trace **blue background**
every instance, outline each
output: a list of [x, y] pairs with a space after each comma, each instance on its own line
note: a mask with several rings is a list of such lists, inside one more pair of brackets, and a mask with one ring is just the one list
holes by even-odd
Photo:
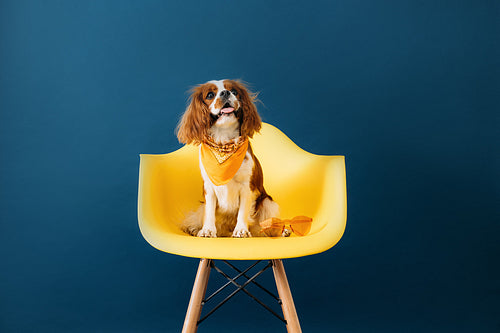
[[[304, 332], [498, 332], [500, 297], [498, 226], [498, 148], [499, 64], [499, 7], [496, 1], [350, 1], [209, 1], [199, 2], [135, 1], [0, 1], [0, 254], [0, 331], [10, 332], [180, 332], [198, 260], [161, 253], [144, 242], [137, 225], [136, 210], [139, 153], [165, 153], [180, 147], [173, 130], [186, 105], [188, 88], [212, 79], [241, 78], [251, 83], [263, 102], [258, 107], [264, 121], [275, 124], [303, 148], [314, 153], [347, 155], [348, 221], [345, 235], [336, 247], [320, 255], [284, 261]], [[203, 324], [199, 332], [256, 332], [285, 331], [279, 322], [242, 295]]]

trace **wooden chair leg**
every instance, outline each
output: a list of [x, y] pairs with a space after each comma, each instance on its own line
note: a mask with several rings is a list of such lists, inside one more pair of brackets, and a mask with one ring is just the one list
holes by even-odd
[[300, 333], [302, 332], [290, 289], [287, 278], [285, 272], [282, 260], [272, 260], [273, 264], [273, 270], [275, 278], [276, 284], [278, 290], [279, 296], [282, 302], [282, 307], [284, 318], [287, 322], [287, 331], [290, 333]]
[[209, 278], [211, 267], [210, 268], [211, 260], [209, 259], [200, 259], [200, 261], [191, 296], [188, 307], [182, 331], [184, 333], [195, 333], [197, 330], [197, 324], [200, 317], [201, 312], [202, 308], [202, 301], [204, 297], [206, 290]]

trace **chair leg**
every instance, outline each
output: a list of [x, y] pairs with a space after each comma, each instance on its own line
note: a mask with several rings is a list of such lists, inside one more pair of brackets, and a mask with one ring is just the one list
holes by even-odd
[[294, 304], [292, 296], [288, 282], [285, 272], [282, 260], [272, 260], [273, 266], [273, 270], [279, 295], [282, 302], [282, 308], [284, 317], [287, 323], [287, 331], [290, 333], [298, 333], [302, 332], [299, 321]]
[[202, 308], [202, 303], [206, 290], [209, 278], [210, 271], [211, 269], [210, 265], [211, 261], [210, 259], [200, 259], [200, 261], [191, 296], [188, 307], [182, 331], [184, 333], [195, 333], [197, 330], [197, 324], [200, 317], [201, 312]]

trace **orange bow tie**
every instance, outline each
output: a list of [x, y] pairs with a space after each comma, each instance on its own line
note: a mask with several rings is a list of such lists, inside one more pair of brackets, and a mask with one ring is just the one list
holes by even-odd
[[288, 226], [290, 230], [299, 236], [304, 236], [308, 234], [311, 228], [312, 218], [304, 216], [297, 216], [289, 220], [287, 219], [282, 220], [278, 218], [273, 217], [260, 222], [261, 230], [266, 236], [275, 237], [281, 236], [286, 227]]

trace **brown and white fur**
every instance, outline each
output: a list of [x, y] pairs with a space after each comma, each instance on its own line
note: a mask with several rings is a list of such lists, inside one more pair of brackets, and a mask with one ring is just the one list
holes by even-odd
[[[201, 237], [229, 236], [242, 238], [260, 235], [260, 228], [258, 223], [268, 218], [279, 216], [279, 207], [266, 192], [263, 185], [263, 172], [260, 164], [249, 145], [243, 162], [236, 174], [227, 184], [219, 186], [214, 185], [209, 178], [200, 159], [199, 166], [202, 174], [205, 201], [197, 211], [188, 214], [181, 227], [184, 232]], [[250, 138], [261, 129], [261, 119], [255, 106], [256, 94], [251, 93], [242, 82], [233, 80], [211, 81], [193, 88], [190, 103], [182, 117], [177, 129], [177, 135], [180, 142], [186, 144], [200, 144], [206, 136], [210, 136], [218, 143], [223, 144], [238, 140], [240, 136], [244, 138]]]

